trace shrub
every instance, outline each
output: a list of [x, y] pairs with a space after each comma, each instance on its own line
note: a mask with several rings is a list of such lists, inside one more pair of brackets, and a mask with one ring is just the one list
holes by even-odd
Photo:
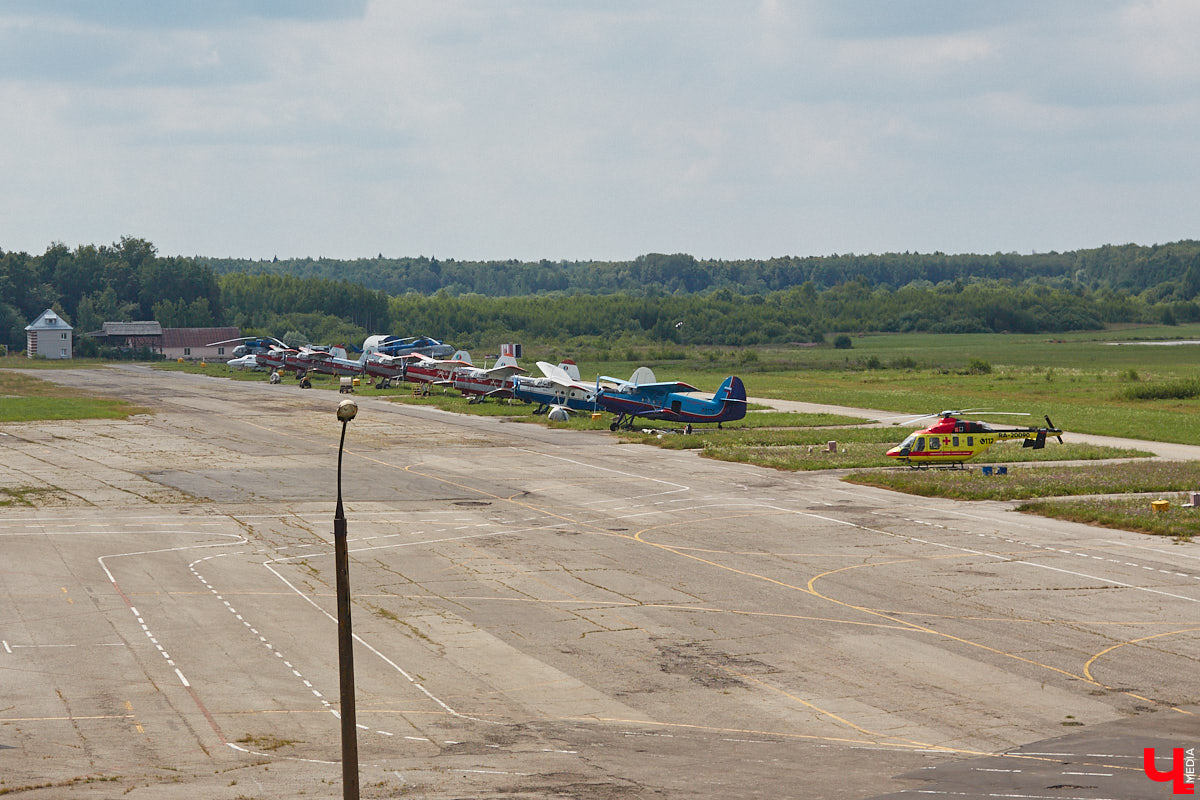
[[992, 366], [988, 361], [978, 358], [972, 358], [968, 363], [966, 370], [968, 374], [990, 374], [992, 371]]
[[1134, 400], [1178, 400], [1194, 398], [1200, 396], [1200, 379], [1187, 379], [1171, 382], [1143, 384], [1127, 387], [1120, 393], [1125, 399]]

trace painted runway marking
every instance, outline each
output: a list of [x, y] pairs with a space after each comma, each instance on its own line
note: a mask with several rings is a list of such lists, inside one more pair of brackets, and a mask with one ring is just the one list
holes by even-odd
[[[1092, 559], [1173, 576], [1200, 579], [1198, 574], [1182, 573], [1164, 569], [1154, 566], [1141, 564], [1059, 548], [1019, 539], [1010, 539], [996, 534], [974, 533], [977, 538], [986, 538], [1040, 550], [1066, 555]], [[1112, 579], [1085, 573], [1080, 573], [1026, 560], [1017, 560], [1012, 562], [1075, 575], [1112, 584], [1124, 588], [1130, 588], [1192, 602], [1200, 602], [1197, 598], [1174, 594], [1163, 590], [1123, 583]], [[919, 523], [922, 521], [905, 517], [897, 517], [889, 512], [881, 511], [872, 511], [873, 515], [890, 517], [913, 523]], [[993, 558], [1003, 558], [1000, 555], [958, 547], [965, 552], [976, 553]], [[955, 528], [946, 528], [950, 531], [969, 534], [970, 532]], [[934, 542], [928, 542], [937, 546], [955, 548], [951, 545]]]
[[[401, 675], [420, 692], [448, 713], [456, 717], [486, 724], [498, 725], [503, 724], [494, 720], [481, 719], [462, 714], [448, 705], [417, 681], [415, 677], [358, 635], [352, 634], [353, 640], [370, 651]], [[286, 579], [272, 564], [285, 562], [291, 559], [285, 558], [262, 562], [264, 566], [303, 600], [332, 622], [337, 624], [337, 618]], [[496, 534], [488, 533], [479, 536], [490, 536]], [[478, 538], [478, 536], [459, 537], [462, 538]], [[382, 548], [364, 548], [369, 550]]]
[[[336, 718], [340, 719], [340, 714], [337, 708], [287, 659], [283, 655], [279, 650], [233, 607], [229, 601], [223, 599], [216, 589], [196, 568], [198, 564], [229, 555], [243, 555], [243, 553], [221, 553], [192, 561], [188, 566], [193, 575], [220, 600], [251, 634], [257, 636], [258, 640], [284, 664], [292, 673], [321, 703], [324, 709], [329, 712]], [[393, 732], [382, 730], [374, 730], [374, 733], [387, 736], [393, 736]], [[370, 731], [369, 726], [358, 724], [359, 728]]]

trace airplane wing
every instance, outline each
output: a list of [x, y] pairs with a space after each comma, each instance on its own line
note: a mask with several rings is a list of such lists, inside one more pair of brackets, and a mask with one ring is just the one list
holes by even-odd
[[506, 399], [510, 399], [514, 397], [513, 389], [509, 388], [499, 388], [486, 393], [482, 396], [489, 398]]
[[626, 384], [632, 386], [637, 391], [652, 395], [664, 395], [679, 392], [696, 392], [701, 391], [695, 387], [683, 382], [658, 382], [638, 385]]
[[562, 367], [542, 361], [537, 361], [537, 365], [544, 375], [548, 378], [558, 383], [567, 384], [574, 383], [568, 374]]
[[495, 367], [483, 371], [483, 375], [489, 379], [505, 379], [516, 374], [524, 373], [527, 371], [519, 366], [511, 365], [505, 366]]

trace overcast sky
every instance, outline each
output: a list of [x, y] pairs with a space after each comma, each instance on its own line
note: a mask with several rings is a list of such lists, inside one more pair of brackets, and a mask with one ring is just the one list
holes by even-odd
[[628, 259], [647, 252], [687, 252], [702, 258], [758, 258], [855, 252], [1046, 252], [1129, 242], [1150, 244], [1200, 236], [1200, 3], [1193, 0], [766, 0], [595, 0], [111, 0], [0, 0], [0, 249], [42, 253], [52, 242], [108, 244], [128, 235], [150, 240], [163, 255], [318, 257], [427, 256], [464, 259]]

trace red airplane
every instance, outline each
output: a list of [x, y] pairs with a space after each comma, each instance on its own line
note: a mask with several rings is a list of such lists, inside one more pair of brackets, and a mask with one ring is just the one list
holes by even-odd
[[461, 367], [455, 371], [451, 385], [463, 394], [472, 397], [471, 403], [477, 403], [489, 397], [502, 398], [513, 398], [513, 376], [525, 373], [526, 370], [518, 366], [516, 360], [510, 356], [500, 356], [491, 368]]

